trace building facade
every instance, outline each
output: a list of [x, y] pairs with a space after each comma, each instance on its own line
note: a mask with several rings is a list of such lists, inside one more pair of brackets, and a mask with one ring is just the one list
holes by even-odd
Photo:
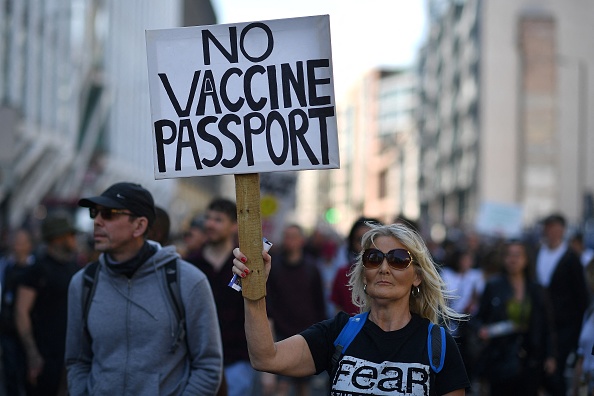
[[584, 43], [583, 37], [590, 37], [594, 32], [588, 17], [594, 12], [594, 4], [585, 0], [572, 2], [560, 1], [469, 0], [429, 2], [431, 19], [429, 37], [420, 55], [419, 72], [421, 76], [419, 126], [421, 147], [419, 188], [422, 222], [427, 225], [435, 224], [473, 226], [482, 204], [493, 203], [521, 207], [523, 225], [530, 226], [552, 211], [561, 211], [574, 223], [581, 223], [585, 209], [584, 205], [594, 190], [594, 173], [592, 169], [594, 153], [594, 119], [588, 109], [594, 95], [591, 73], [594, 65], [594, 55]]
[[178, 180], [154, 180], [153, 172], [152, 141], [146, 57], [145, 30], [217, 23], [210, 1], [126, 0], [54, 0], [36, 1], [0, 0], [0, 135], [2, 142], [0, 153], [0, 223], [7, 228], [20, 226], [32, 215], [42, 218], [46, 209], [52, 206], [75, 206], [80, 195], [98, 193], [114, 182], [125, 180], [140, 182], [152, 191], [158, 204], [169, 209], [182, 198], [189, 204], [176, 207], [187, 210], [183, 213], [174, 213], [174, 224], [193, 207], [195, 201], [205, 199], [192, 199], [191, 191], [199, 190], [195, 183], [189, 182], [187, 187], [178, 189]]
[[392, 222], [398, 215], [413, 219], [418, 218], [419, 211], [417, 191], [418, 170], [418, 146], [414, 114], [417, 101], [417, 79], [414, 70], [402, 69], [377, 69], [367, 72], [337, 105], [337, 114], [341, 168], [333, 170], [309, 172], [300, 172], [298, 189], [299, 193], [296, 213], [300, 222], [310, 228], [321, 222], [331, 223], [341, 233], [346, 234], [354, 221], [360, 216], [373, 217], [384, 222]]

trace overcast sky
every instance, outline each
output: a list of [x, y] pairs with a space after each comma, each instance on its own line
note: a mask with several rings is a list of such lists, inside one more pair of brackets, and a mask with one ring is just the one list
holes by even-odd
[[326, 14], [330, 15], [335, 93], [339, 99], [362, 73], [376, 66], [409, 66], [414, 62], [417, 50], [424, 37], [426, 26], [424, 10], [425, 0], [369, 0], [364, 2], [360, 0], [301, 0], [297, 1], [281, 0], [212, 0], [220, 23], [231, 23]]

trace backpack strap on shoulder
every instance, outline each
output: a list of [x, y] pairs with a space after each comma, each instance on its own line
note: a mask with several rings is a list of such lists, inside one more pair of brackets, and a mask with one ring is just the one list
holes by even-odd
[[428, 328], [428, 336], [427, 345], [429, 361], [431, 369], [436, 373], [439, 373], [443, 368], [445, 359], [446, 343], [445, 328], [430, 322]]
[[100, 265], [99, 261], [94, 261], [86, 265], [83, 274], [82, 306], [83, 310], [83, 327], [86, 334], [90, 339], [90, 335], [88, 332], [88, 327], [87, 323], [89, 311], [90, 311], [91, 302], [95, 292], [99, 270]]
[[340, 359], [341, 356], [345, 353], [347, 348], [363, 326], [368, 316], [369, 312], [365, 312], [351, 317], [349, 319], [334, 342], [335, 351], [332, 357], [332, 366], [335, 367]]
[[[179, 276], [177, 257], [162, 267], [163, 275], [163, 281], [167, 290], [167, 295], [177, 321], [177, 328], [175, 331], [175, 337], [169, 352], [173, 353], [184, 339], [186, 335], [185, 316], [185, 312], [181, 298]], [[100, 267], [99, 261], [95, 261], [88, 264], [85, 268], [83, 274], [82, 309], [83, 307], [83, 328], [90, 340], [87, 321], [93, 296], [95, 292]]]
[[179, 275], [178, 261], [175, 257], [174, 259], [165, 264], [162, 268], [164, 274], [163, 278], [165, 282], [170, 302], [174, 309], [174, 313], [178, 323], [174, 340], [170, 348], [170, 352], [174, 353], [186, 336], [185, 311], [181, 297]]

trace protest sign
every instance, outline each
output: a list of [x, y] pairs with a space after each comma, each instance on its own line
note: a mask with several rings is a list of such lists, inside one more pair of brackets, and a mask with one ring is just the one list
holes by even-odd
[[[146, 37], [153, 140], [154, 174], [156, 179], [227, 174], [235, 174], [240, 247], [250, 261], [256, 273], [260, 274], [262, 244], [259, 187], [259, 173], [266, 172], [339, 168], [339, 156], [332, 68], [329, 17], [325, 15], [298, 18], [159, 30], [147, 30]], [[246, 278], [257, 282], [257, 287], [244, 286], [242, 292], [255, 300], [265, 294], [265, 285], [259, 275]]]
[[296, 196], [297, 172], [271, 172], [260, 174], [261, 213], [263, 234], [269, 239], [274, 240], [280, 240], [287, 222], [290, 209], [295, 206]]
[[155, 179], [180, 177], [314, 169], [339, 168], [329, 25], [328, 15], [268, 21], [159, 30], [150, 30], [146, 32], [155, 172]]
[[523, 210], [521, 206], [512, 204], [507, 204], [496, 202], [482, 202], [479, 209], [475, 224], [476, 231], [482, 234], [496, 237], [517, 238], [521, 236], [522, 228]]

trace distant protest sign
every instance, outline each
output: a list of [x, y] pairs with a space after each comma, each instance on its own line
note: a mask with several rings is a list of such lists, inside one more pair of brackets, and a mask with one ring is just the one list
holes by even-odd
[[264, 173], [260, 175], [260, 193], [261, 197], [260, 201], [261, 205], [262, 229], [263, 234], [270, 240], [281, 240], [283, 231], [291, 208], [295, 207], [296, 194], [297, 172], [277, 172], [273, 173]]
[[478, 233], [495, 237], [516, 238], [521, 236], [522, 230], [523, 208], [519, 205], [499, 203], [497, 202], [482, 202], [479, 209], [475, 223], [475, 227]]
[[338, 168], [339, 161], [330, 36], [329, 16], [325, 15], [277, 20], [147, 31], [146, 36], [155, 171], [155, 179], [228, 174], [243, 174], [264, 172]]

